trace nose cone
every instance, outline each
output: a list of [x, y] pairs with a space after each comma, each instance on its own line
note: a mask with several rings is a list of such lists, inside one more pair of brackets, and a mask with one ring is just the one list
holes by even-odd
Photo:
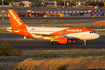
[[97, 33], [96, 32], [95, 37], [96, 39], [100, 37], [101, 36]]

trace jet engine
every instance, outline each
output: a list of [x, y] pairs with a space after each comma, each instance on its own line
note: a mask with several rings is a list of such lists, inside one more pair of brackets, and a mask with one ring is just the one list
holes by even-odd
[[76, 43], [78, 41], [76, 40], [68, 40], [68, 42], [72, 43]]
[[58, 43], [63, 44], [67, 44], [67, 37], [58, 37]]
[[66, 37], [58, 37], [58, 43], [63, 44], [72, 43], [76, 43], [78, 41], [76, 40], [71, 40]]

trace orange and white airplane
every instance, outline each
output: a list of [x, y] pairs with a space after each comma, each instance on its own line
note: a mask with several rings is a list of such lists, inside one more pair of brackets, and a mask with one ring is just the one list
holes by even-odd
[[11, 26], [11, 27], [6, 28], [6, 30], [11, 32], [17, 34], [33, 38], [43, 39], [46, 40], [50, 40], [50, 43], [48, 44], [53, 45], [54, 41], [56, 44], [66, 44], [70, 42], [73, 43], [77, 42], [77, 40], [84, 40], [84, 45], [86, 45], [86, 40], [91, 40], [96, 39], [100, 37], [100, 35], [94, 31], [90, 29], [84, 28], [73, 28], [57, 27], [32, 27], [26, 26], [18, 16], [13, 9], [8, 9], [8, 13], [10, 18]]

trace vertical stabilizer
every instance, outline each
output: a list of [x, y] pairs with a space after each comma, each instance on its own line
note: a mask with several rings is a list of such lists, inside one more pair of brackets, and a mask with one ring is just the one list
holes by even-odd
[[8, 9], [8, 13], [9, 15], [12, 28], [12, 29], [19, 28], [26, 28], [26, 26], [23, 22], [15, 12], [13, 9]]
[[[25, 36], [32, 37], [32, 36], [27, 29], [26, 25], [23, 23], [23, 22], [15, 12], [13, 9], [8, 9], [8, 13], [10, 18], [11, 28], [11, 32]], [[10, 31], [10, 28], [9, 29]]]

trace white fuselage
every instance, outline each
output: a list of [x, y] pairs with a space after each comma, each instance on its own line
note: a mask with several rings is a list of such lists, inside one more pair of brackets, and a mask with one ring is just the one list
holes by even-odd
[[[90, 40], [99, 38], [101, 36], [99, 34], [94, 32], [92, 33], [89, 31], [84, 32], [80, 32], [79, 33], [80, 29], [77, 29], [73, 31], [73, 29], [71, 30], [66, 30], [65, 32], [71, 31], [76, 33], [64, 34], [63, 35], [63, 31], [60, 30], [64, 30], [68, 28], [56, 27], [27, 27], [28, 32], [35, 38], [42, 38], [42, 34], [43, 35], [49, 35], [53, 33], [57, 32], [61, 33], [56, 35], [55, 33], [56, 36], [62, 36], [67, 37], [71, 39], [75, 39], [86, 40]], [[47, 37], [43, 37], [45, 39], [50, 39], [50, 37], [49, 36]], [[11, 27], [10, 27], [6, 29], [8, 30], [7, 31], [11, 30]], [[38, 34], [40, 35], [35, 35]]]

